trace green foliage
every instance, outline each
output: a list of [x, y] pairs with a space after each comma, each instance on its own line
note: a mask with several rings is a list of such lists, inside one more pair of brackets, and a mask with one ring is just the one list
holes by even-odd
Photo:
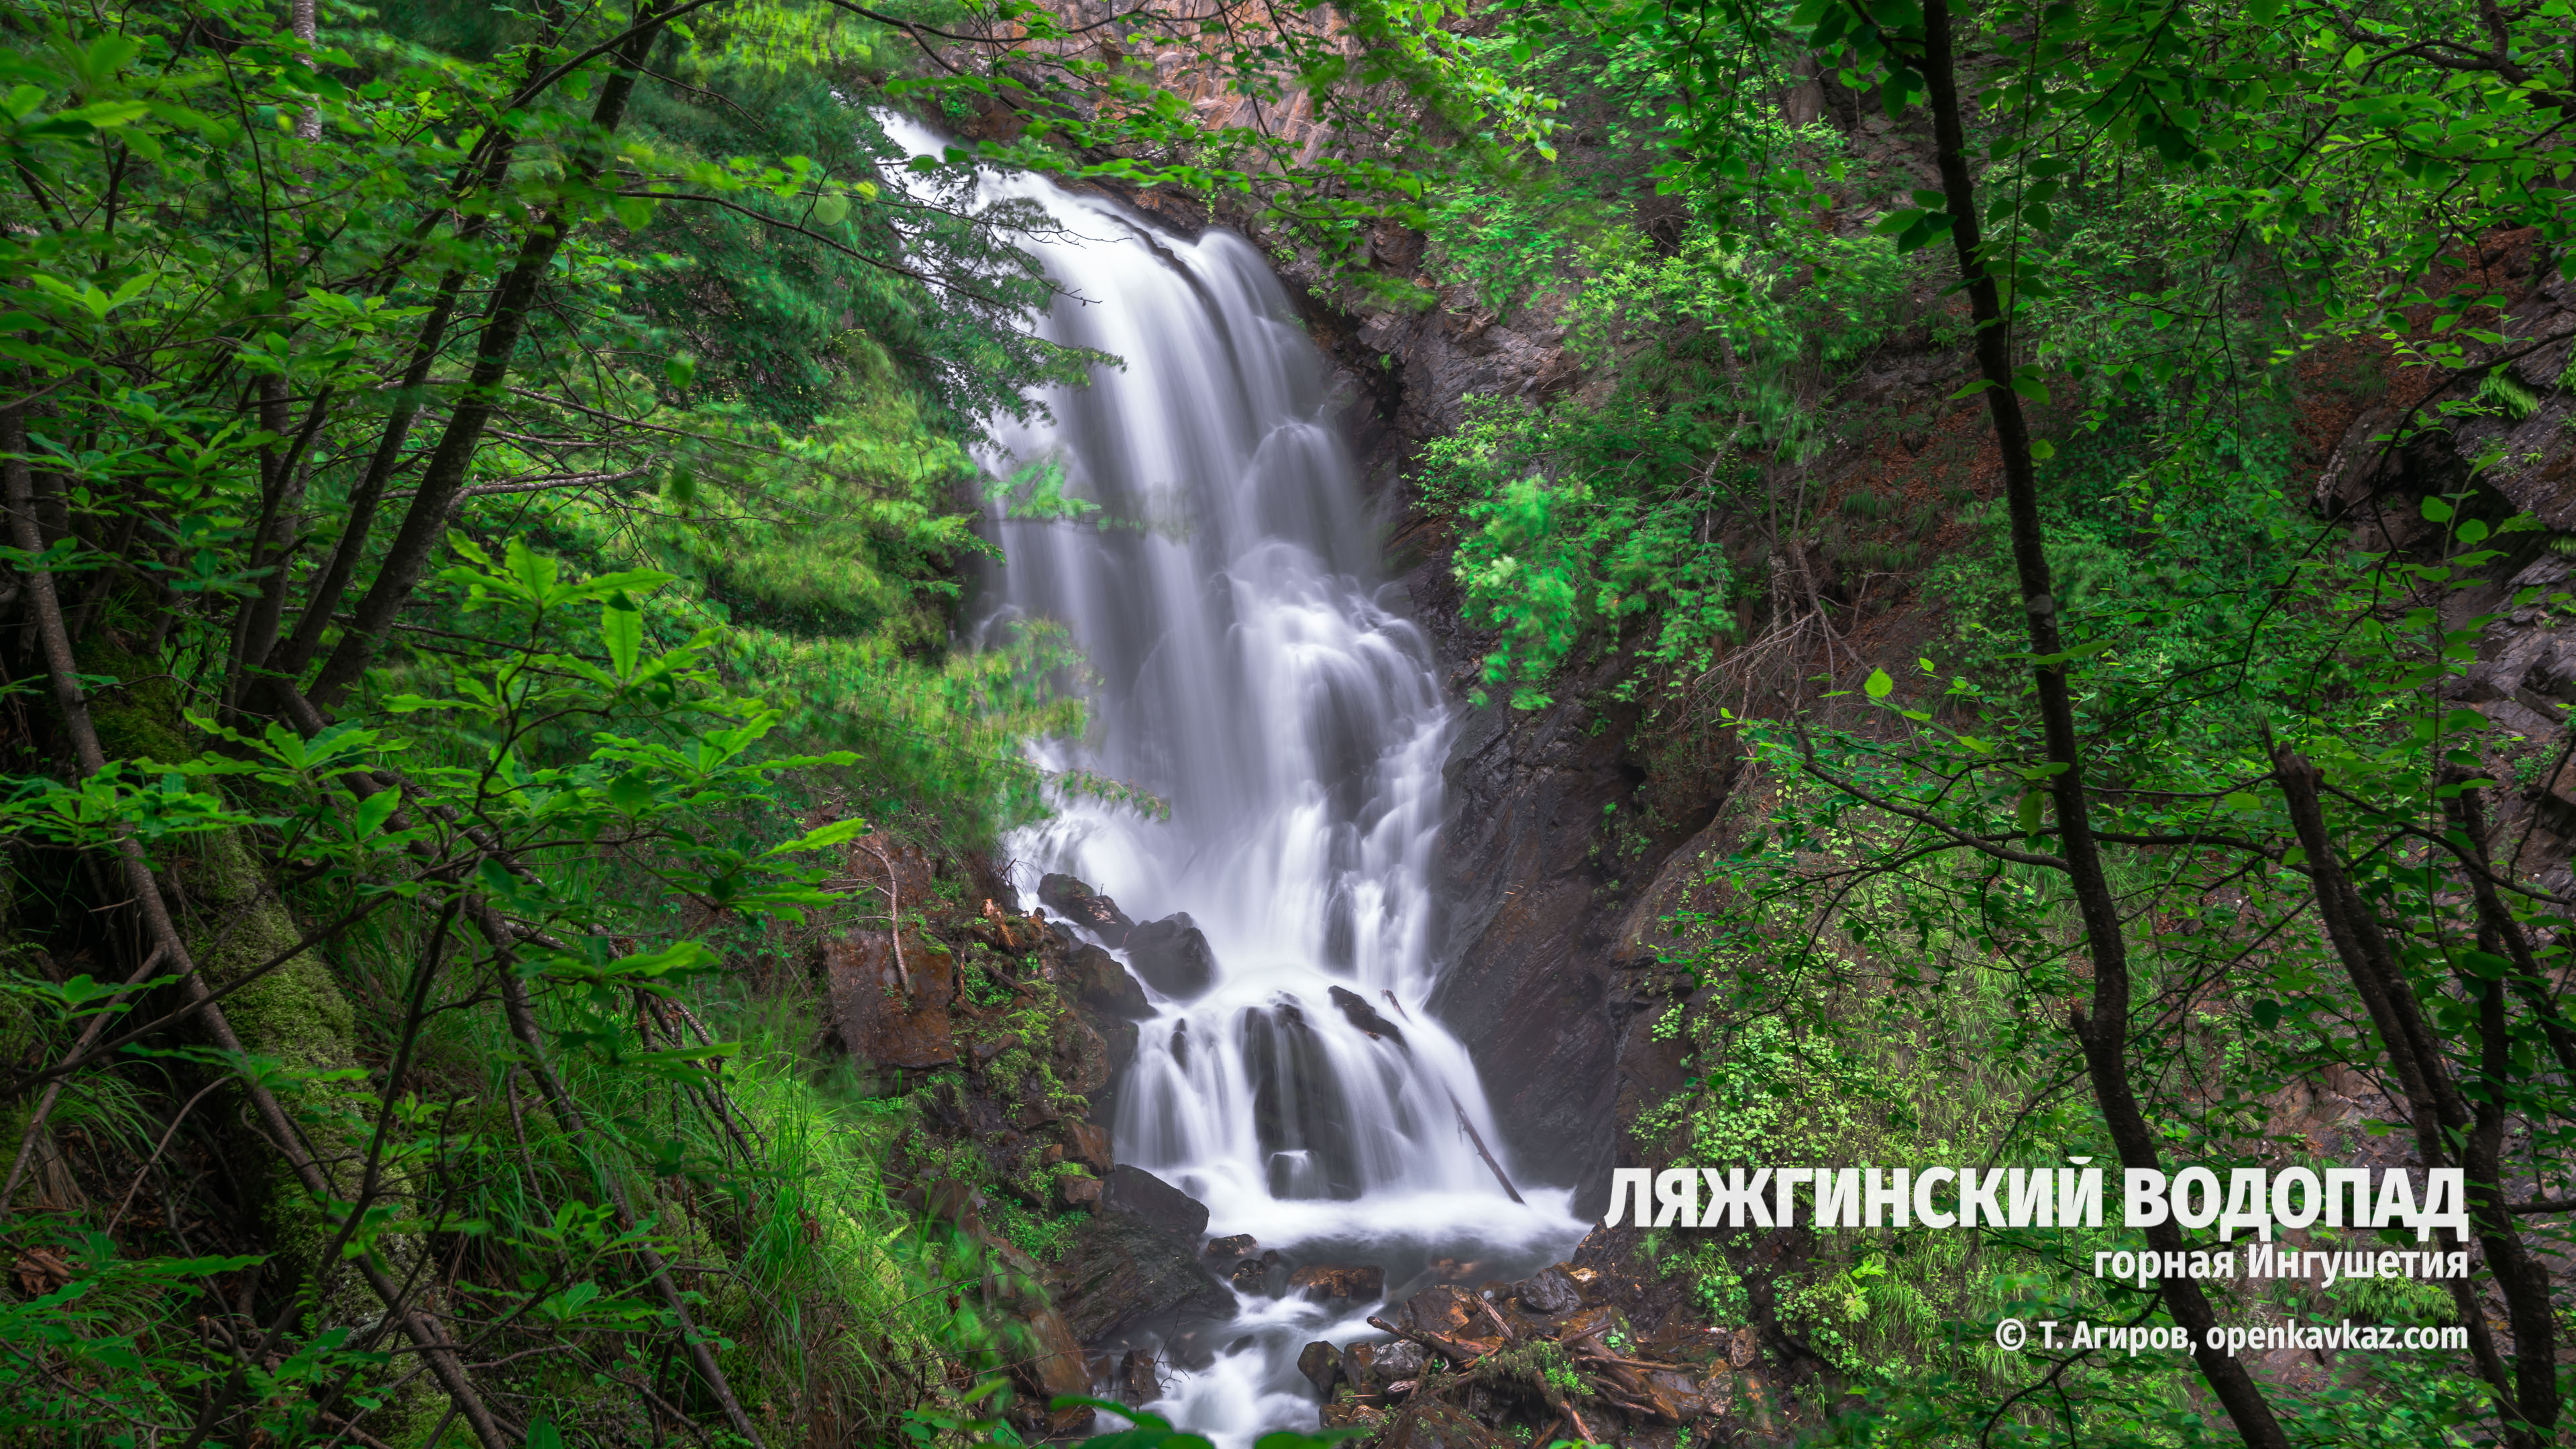
[[1664, 506], [1660, 489], [1618, 486], [1638, 480], [1640, 450], [1670, 436], [1660, 420], [1637, 412], [1621, 418], [1563, 410], [1543, 413], [1512, 402], [1488, 399], [1472, 404], [1470, 418], [1457, 432], [1428, 446], [1421, 475], [1426, 492], [1473, 530], [1461, 534], [1453, 569], [1465, 592], [1469, 622], [1502, 631], [1502, 646], [1482, 663], [1486, 686], [1510, 686], [1514, 708], [1539, 708], [1550, 702], [1542, 687], [1590, 629], [1615, 642], [1630, 623], [1653, 615], [1658, 625], [1637, 646], [1642, 663], [1667, 670], [1704, 668], [1716, 641], [1733, 631], [1729, 562], [1688, 513]]
[[[879, 1434], [958, 1408], [948, 1372], [997, 1380], [1021, 1350], [1011, 1316], [981, 1299], [991, 1255], [896, 1206], [881, 1175], [912, 1111], [812, 1069], [813, 1017], [796, 976], [745, 986], [846, 918], [836, 857], [870, 828], [971, 848], [1040, 808], [1026, 737], [1080, 728], [1062, 634], [1035, 627], [975, 655], [948, 647], [980, 484], [969, 455], [980, 419], [1093, 364], [1028, 332], [1053, 290], [1015, 243], [1028, 209], [943, 210], [880, 189], [893, 155], [868, 112], [917, 55], [901, 30], [804, 3], [701, 7], [685, 19], [453, 6], [335, 13], [299, 37], [279, 9], [224, 3], [93, 16], [52, 6], [0, 5], [0, 137], [16, 188], [0, 236], [0, 387], [11, 514], [43, 531], [7, 563], [22, 609], [39, 579], [76, 662], [65, 668], [22, 628], [0, 650], [21, 709], [0, 793], [15, 1158], [0, 1247], [43, 1285], [0, 1308], [0, 1436], [48, 1444], [458, 1439], [464, 1410], [406, 1340], [415, 1309], [464, 1346], [482, 1397], [535, 1443], [597, 1443], [726, 1421], [695, 1345], [753, 1418]], [[173, 939], [135, 918], [126, 849], [141, 849]], [[242, 1049], [179, 1006], [193, 969]], [[275, 1145], [298, 1133], [316, 1166], [289, 1165]]]

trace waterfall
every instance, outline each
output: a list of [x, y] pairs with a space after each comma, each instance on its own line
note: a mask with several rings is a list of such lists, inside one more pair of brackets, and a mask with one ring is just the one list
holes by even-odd
[[[1084, 740], [1045, 745], [1044, 763], [1132, 783], [1169, 804], [1168, 820], [1077, 793], [1007, 844], [1028, 905], [1043, 872], [1075, 875], [1141, 923], [1184, 912], [1204, 935], [1215, 964], [1204, 987], [1153, 991], [1136, 1058], [1116, 1094], [1115, 1153], [1206, 1203], [1211, 1235], [1245, 1234], [1303, 1264], [1381, 1264], [1392, 1297], [1433, 1282], [1517, 1277], [1561, 1255], [1583, 1234], [1566, 1189], [1535, 1187], [1548, 1165], [1504, 1163], [1528, 1201], [1512, 1202], [1464, 1127], [1500, 1156], [1505, 1148], [1466, 1050], [1423, 1009], [1434, 980], [1431, 885], [1450, 721], [1427, 642], [1376, 572], [1375, 528], [1328, 408], [1327, 371], [1258, 251], [1222, 229], [1183, 239], [1119, 204], [1025, 175], [982, 174], [979, 200], [1034, 202], [1061, 228], [1028, 242], [1064, 293], [1042, 325], [1047, 337], [1117, 356], [1083, 387], [1045, 393], [1050, 421], [996, 424], [989, 466], [999, 473], [1045, 462], [1061, 468], [1065, 494], [1099, 505], [1086, 521], [1001, 520], [990, 534], [1005, 556], [980, 593], [985, 617], [1042, 617], [1064, 623], [1091, 664], [1093, 727]], [[1226, 1444], [1317, 1421], [1315, 1396], [1294, 1367], [1305, 1341], [1362, 1339], [1379, 1304], [1321, 1304], [1243, 1293], [1235, 1320], [1166, 1341], [1175, 1369], [1156, 1411]], [[931, 133], [889, 117], [888, 135], [917, 155], [941, 149]]]

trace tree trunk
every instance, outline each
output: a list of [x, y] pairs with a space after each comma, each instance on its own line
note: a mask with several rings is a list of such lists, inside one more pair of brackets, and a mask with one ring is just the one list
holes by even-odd
[[[538, 288], [574, 221], [569, 205], [557, 205], [532, 219], [515, 263], [497, 289], [480, 336], [474, 366], [376, 578], [356, 608], [353, 619], [307, 693], [315, 705], [329, 710], [364, 672], [378, 643], [411, 595], [445, 533], [450, 513], [508, 376]], [[636, 71], [660, 30], [645, 24], [617, 54], [617, 66], [604, 84], [591, 121], [595, 132], [614, 133], [636, 82]], [[596, 177], [595, 162], [571, 184], [577, 189]]]
[[[2010, 340], [1995, 281], [1984, 265], [1975, 185], [1969, 171], [1946, 0], [1927, 0], [1923, 70], [1928, 80], [1940, 178], [1959, 266], [1975, 325], [1975, 353], [2004, 469], [2012, 547], [2032, 653], [2047, 661], [2064, 651], [2036, 499], [2035, 460], [2013, 380]], [[2094, 976], [2090, 1017], [2076, 1011], [2071, 1021], [2099, 1107], [2123, 1167], [2157, 1169], [2160, 1159], [2155, 1136], [2136, 1101], [2126, 1060], [2132, 994], [2123, 927], [2091, 832], [2081, 758], [2064, 662], [2043, 662], [2033, 668], [2049, 761], [2058, 767], [2050, 782], [2062, 845], [2077, 900]], [[2285, 1435], [2258, 1387], [2236, 1359], [2208, 1345], [2216, 1316], [2198, 1282], [2180, 1278], [2164, 1284], [2169, 1311], [2192, 1335], [2194, 1360], [2244, 1439], [2254, 1449], [2286, 1449]], [[2165, 1254], [2183, 1251], [2182, 1231], [2170, 1218], [2145, 1232], [2150, 1246]]]

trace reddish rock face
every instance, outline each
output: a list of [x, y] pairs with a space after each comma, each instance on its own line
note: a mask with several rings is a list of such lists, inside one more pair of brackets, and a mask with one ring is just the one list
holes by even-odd
[[1097, 1174], [1105, 1176], [1111, 1166], [1112, 1140], [1108, 1129], [1087, 1122], [1074, 1121], [1065, 1124], [1066, 1146], [1071, 1157], [1089, 1167]]
[[1068, 1208], [1096, 1206], [1100, 1198], [1102, 1186], [1100, 1179], [1091, 1177], [1065, 1177], [1057, 1179], [1059, 1195], [1064, 1206]]
[[1433, 1343], [1455, 1363], [1463, 1363], [1499, 1349], [1503, 1342], [1500, 1328], [1483, 1312], [1472, 1291], [1449, 1284], [1426, 1289], [1405, 1303], [1396, 1322]]
[[[814, 968], [824, 978], [829, 1004], [828, 1030], [852, 1056], [883, 1066], [918, 1069], [948, 1064], [957, 1059], [947, 1007], [954, 1000], [957, 978], [954, 958], [945, 947], [909, 931], [902, 943], [902, 973], [898, 973], [892, 937], [885, 933], [865, 933], [820, 944]], [[904, 990], [903, 976], [909, 976], [910, 992]]]
[[1311, 1301], [1368, 1301], [1381, 1297], [1384, 1292], [1384, 1269], [1378, 1266], [1317, 1266], [1299, 1267], [1291, 1272], [1288, 1282], [1291, 1291]]
[[[1024, 1385], [1041, 1405], [1063, 1396], [1089, 1396], [1092, 1380], [1080, 1348], [1065, 1318], [1050, 1306], [1026, 1318], [1031, 1350], [1018, 1371]], [[1051, 1414], [1049, 1421], [1053, 1433], [1063, 1434], [1088, 1426], [1095, 1414], [1089, 1407], [1078, 1406]]]

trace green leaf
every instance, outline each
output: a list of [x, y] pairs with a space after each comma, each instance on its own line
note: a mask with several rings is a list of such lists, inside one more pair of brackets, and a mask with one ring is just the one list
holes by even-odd
[[641, 648], [642, 636], [641, 611], [621, 592], [603, 603], [601, 631], [603, 642], [617, 678], [626, 679], [634, 675]]
[[2278, 1025], [2282, 1015], [2282, 1008], [2279, 1002], [2268, 999], [2258, 999], [2251, 1004], [2250, 1010], [2252, 1019], [2258, 1028], [2267, 1031]]
[[2421, 504], [2421, 514], [2428, 522], [2441, 523], [2450, 521], [2454, 515], [2454, 510], [2448, 502], [2436, 497], [2426, 497]]
[[826, 194], [817, 199], [813, 206], [812, 217], [817, 224], [828, 227], [838, 225], [846, 219], [850, 210], [850, 202], [846, 196], [838, 194]]
[[354, 834], [360, 838], [372, 836], [397, 809], [400, 801], [400, 794], [398, 788], [388, 788], [370, 795], [360, 802], [353, 823]]
[[2016, 809], [2017, 822], [2023, 835], [2035, 835], [2040, 832], [2043, 822], [2044, 795], [2039, 789], [2025, 790], [2017, 802]]
[[640, 770], [630, 770], [614, 778], [605, 789], [606, 798], [612, 807], [628, 815], [637, 814], [652, 804], [654, 797], [652, 777]]
[[1864, 684], [1865, 693], [1872, 699], [1885, 699], [1893, 691], [1893, 679], [1882, 669], [1873, 669]]
[[149, 103], [137, 100], [100, 102], [58, 113], [52, 118], [58, 122], [76, 122], [98, 130], [110, 129], [131, 124], [149, 113]]

